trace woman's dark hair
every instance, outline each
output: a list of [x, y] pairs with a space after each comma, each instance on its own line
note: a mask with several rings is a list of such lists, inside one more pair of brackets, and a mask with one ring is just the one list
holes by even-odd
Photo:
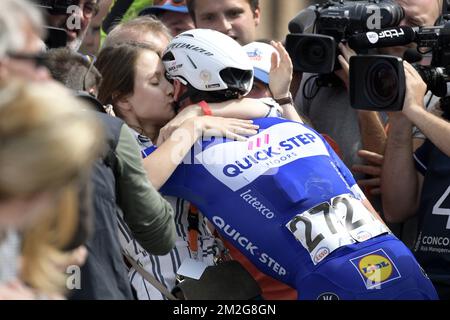
[[99, 88], [98, 99], [105, 105], [110, 104], [114, 105], [116, 102], [125, 97], [133, 94], [134, 90], [134, 82], [136, 71], [136, 62], [142, 50], [150, 50], [157, 53], [157, 49], [147, 44], [132, 42], [125, 43], [103, 48], [99, 54], [95, 65], [102, 75], [102, 82]]

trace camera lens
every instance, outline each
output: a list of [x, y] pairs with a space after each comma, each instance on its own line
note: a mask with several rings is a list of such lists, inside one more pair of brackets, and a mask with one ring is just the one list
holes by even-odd
[[405, 15], [404, 10], [400, 5], [394, 3], [392, 4], [387, 3], [385, 4], [380, 6], [381, 21], [381, 28], [386, 28], [391, 27], [398, 26], [402, 19], [404, 19]]
[[302, 58], [303, 64], [310, 66], [318, 66], [324, 64], [324, 63], [328, 57], [327, 52], [327, 44], [320, 39], [306, 39], [300, 43], [298, 47], [298, 52], [297, 56]]
[[312, 73], [325, 74], [333, 72], [335, 66], [337, 45], [335, 40], [332, 36], [316, 34], [289, 34], [286, 38], [286, 48], [292, 60], [295, 71]]
[[366, 77], [367, 85], [366, 85], [368, 97], [372, 100], [375, 105], [388, 105], [394, 102], [398, 94], [398, 90], [399, 86], [397, 73], [394, 67], [390, 63], [381, 60], [374, 63], [368, 70]]

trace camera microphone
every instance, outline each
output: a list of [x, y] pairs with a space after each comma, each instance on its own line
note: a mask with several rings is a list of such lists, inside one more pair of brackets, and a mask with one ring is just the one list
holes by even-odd
[[307, 33], [311, 33], [314, 26], [314, 24], [316, 20], [316, 15], [314, 10], [310, 7], [308, 7], [300, 12], [300, 13], [289, 22], [288, 28], [290, 33], [300, 33], [298, 34]]
[[348, 38], [348, 43], [351, 48], [355, 50], [399, 46], [410, 44], [412, 42], [416, 39], [416, 32], [414, 28], [404, 26], [402, 27], [398, 27], [383, 29], [357, 34], [352, 36]]

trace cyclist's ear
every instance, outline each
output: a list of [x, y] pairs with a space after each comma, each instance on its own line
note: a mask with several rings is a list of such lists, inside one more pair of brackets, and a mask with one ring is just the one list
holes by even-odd
[[179, 99], [184, 93], [187, 89], [178, 79], [174, 79], [172, 85], [173, 83], [174, 89], [174, 99], [175, 101], [179, 101]]

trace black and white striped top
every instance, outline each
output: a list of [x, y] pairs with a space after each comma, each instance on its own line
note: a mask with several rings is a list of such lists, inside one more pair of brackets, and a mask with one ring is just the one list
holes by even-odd
[[17, 279], [19, 271], [18, 260], [19, 262], [21, 240], [17, 232], [13, 230], [8, 230], [4, 231], [0, 230], [0, 285]]
[[[163, 256], [158, 256], [152, 255], [145, 251], [133, 238], [130, 231], [127, 226], [122, 217], [118, 217], [119, 223], [119, 237], [123, 250], [129, 255], [134, 258], [136, 262], [170, 290], [175, 286], [176, 273], [185, 258], [192, 258], [188, 243], [188, 222], [187, 218], [189, 209], [189, 202], [179, 198], [166, 196], [165, 198], [172, 206], [174, 210], [174, 216], [177, 236], [175, 248], [167, 254]], [[198, 259], [209, 265], [214, 265], [214, 258], [219, 251], [214, 237], [207, 227], [207, 220], [199, 213]], [[149, 283], [132, 267], [129, 271], [129, 277], [130, 281], [137, 293], [138, 299], [145, 300], [160, 300], [165, 298], [160, 292]], [[152, 146], [151, 140], [143, 136], [132, 130], [138, 143], [142, 150]]]

